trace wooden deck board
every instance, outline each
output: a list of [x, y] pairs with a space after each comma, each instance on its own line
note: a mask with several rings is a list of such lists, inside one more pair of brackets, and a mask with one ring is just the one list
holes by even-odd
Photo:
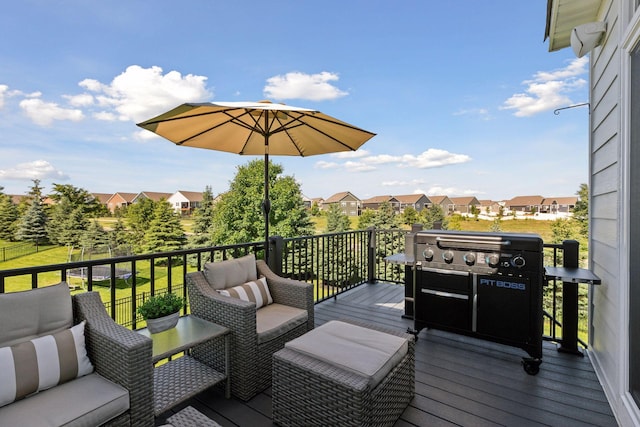
[[[521, 349], [440, 331], [424, 329], [420, 332], [416, 348], [416, 395], [395, 427], [418, 426], [535, 426], [546, 425], [563, 427], [572, 426], [617, 426], [616, 422], [587, 354], [584, 358], [557, 352], [555, 344], [548, 342], [543, 343], [543, 363], [537, 376], [526, 375], [521, 365], [521, 358], [528, 355]], [[402, 286], [379, 283], [363, 286], [316, 305], [316, 325], [335, 319], [350, 318], [377, 323], [402, 330], [413, 327], [413, 320], [402, 318], [404, 303], [404, 290]], [[248, 402], [242, 402], [234, 398], [226, 400], [218, 390], [207, 390], [188, 403], [223, 426], [271, 426], [271, 390], [268, 389]]]

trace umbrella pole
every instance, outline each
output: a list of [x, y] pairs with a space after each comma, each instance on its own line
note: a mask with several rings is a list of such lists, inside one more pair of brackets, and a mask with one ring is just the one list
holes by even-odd
[[[264, 193], [263, 208], [265, 224], [265, 261], [268, 266], [269, 258], [269, 217], [270, 211], [269, 188], [269, 137], [268, 132], [265, 134], [265, 138], [264, 181]], [[268, 111], [265, 117], [265, 129], [268, 129]]]

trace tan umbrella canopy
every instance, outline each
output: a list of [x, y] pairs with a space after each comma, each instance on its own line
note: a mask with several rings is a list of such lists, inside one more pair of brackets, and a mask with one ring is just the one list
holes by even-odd
[[376, 134], [356, 127], [315, 110], [264, 101], [249, 102], [187, 103], [137, 125], [143, 128], [149, 130], [173, 142], [177, 145], [209, 149], [246, 155], [265, 155], [265, 183], [263, 207], [265, 218], [265, 258], [268, 259], [269, 215], [270, 207], [268, 182], [268, 169], [269, 155], [308, 156], [335, 152], [356, 150]]

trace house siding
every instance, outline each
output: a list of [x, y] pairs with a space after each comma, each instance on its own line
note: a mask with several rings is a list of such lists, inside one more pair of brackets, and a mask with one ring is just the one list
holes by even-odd
[[621, 81], [627, 73], [628, 52], [622, 49], [622, 35], [627, 32], [627, 23], [622, 21], [632, 9], [632, 0], [604, 0], [597, 19], [608, 23], [604, 43], [590, 53], [590, 139], [589, 143], [590, 233], [589, 243], [590, 253], [589, 267], [602, 279], [602, 286], [591, 286], [590, 327], [590, 355], [618, 421], [622, 425], [636, 425], [639, 419], [638, 408], [628, 396], [628, 291], [629, 287], [627, 241], [628, 230], [625, 225], [629, 201], [627, 197], [628, 178], [623, 159], [628, 157], [625, 139], [628, 135], [628, 125], [623, 117], [630, 94], [628, 82]]

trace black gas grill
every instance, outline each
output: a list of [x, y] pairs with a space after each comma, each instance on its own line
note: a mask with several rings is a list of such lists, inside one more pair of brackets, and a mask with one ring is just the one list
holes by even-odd
[[544, 276], [542, 239], [534, 234], [487, 233], [429, 230], [416, 233], [414, 239], [414, 322], [416, 336], [425, 327], [439, 329], [475, 337], [523, 349], [531, 356], [522, 360], [526, 372], [533, 375], [537, 374], [542, 356], [542, 289]]

